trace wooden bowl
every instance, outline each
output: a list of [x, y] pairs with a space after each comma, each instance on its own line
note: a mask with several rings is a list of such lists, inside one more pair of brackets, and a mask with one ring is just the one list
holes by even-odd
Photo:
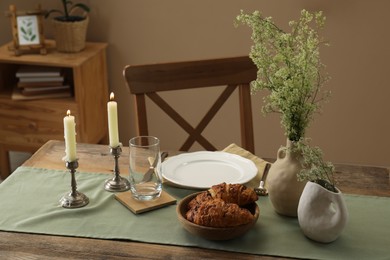
[[242, 225], [234, 227], [220, 228], [210, 227], [198, 225], [186, 219], [185, 215], [188, 210], [187, 207], [188, 203], [196, 196], [201, 192], [199, 192], [187, 196], [180, 201], [176, 209], [179, 220], [185, 229], [189, 232], [197, 236], [210, 240], [227, 240], [235, 238], [245, 234], [248, 230], [254, 226], [259, 216], [259, 208], [256, 203], [252, 203], [248, 208], [255, 217], [253, 221], [247, 224]]

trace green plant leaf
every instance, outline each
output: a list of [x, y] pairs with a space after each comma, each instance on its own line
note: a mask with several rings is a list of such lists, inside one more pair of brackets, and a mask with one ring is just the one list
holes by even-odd
[[75, 19], [71, 18], [70, 18], [72, 10], [79, 8], [86, 12], [90, 12], [90, 8], [86, 5], [82, 3], [73, 4], [73, 2], [69, 0], [61, 0], [62, 4], [63, 10], [53, 9], [45, 13], [45, 18], [47, 18], [53, 13], [57, 13], [61, 14], [64, 18], [59, 20], [64, 21], [72, 21]]
[[299, 181], [310, 181], [315, 182], [327, 189], [334, 192], [336, 184], [334, 177], [334, 172], [335, 170], [333, 164], [330, 162], [325, 162], [323, 159], [323, 155], [322, 150], [318, 147], [313, 147], [309, 145], [310, 139], [306, 138], [301, 138], [299, 141], [295, 142], [293, 148], [290, 148], [292, 152], [301, 154], [302, 158], [301, 163], [302, 169], [297, 176]]
[[77, 8], [80, 8], [86, 12], [90, 12], [90, 9], [87, 5], [80, 3], [73, 5], [70, 10], [71, 11]]
[[59, 15], [63, 15], [65, 14], [61, 11], [57, 9], [51, 9], [53, 10], [49, 10], [49, 11], [45, 13], [45, 18], [48, 18], [51, 14], [56, 13], [61, 14]]
[[252, 30], [252, 36], [253, 44], [250, 51], [250, 57], [258, 69], [257, 78], [251, 85], [253, 93], [262, 90], [270, 91], [269, 95], [264, 98], [263, 113], [277, 112], [281, 114], [281, 124], [285, 130], [285, 134], [291, 141], [296, 141], [305, 136], [305, 131], [320, 108], [320, 102], [326, 99], [329, 95], [329, 91], [323, 91], [322, 87], [329, 78], [324, 69], [325, 65], [320, 61], [319, 46], [325, 45], [318, 32], [324, 25], [325, 18], [321, 12], [311, 13], [303, 9], [298, 21], [289, 21], [290, 32], [283, 31], [273, 22], [271, 17], [263, 17], [258, 10], [248, 15], [242, 11], [236, 18], [235, 25], [242, 24], [249, 26]]

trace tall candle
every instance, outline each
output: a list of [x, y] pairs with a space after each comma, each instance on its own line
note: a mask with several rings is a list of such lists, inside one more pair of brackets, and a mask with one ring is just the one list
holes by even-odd
[[109, 138], [109, 145], [114, 148], [119, 146], [120, 145], [119, 141], [118, 126], [117, 105], [117, 102], [113, 101], [114, 99], [114, 93], [111, 92], [110, 96], [110, 100], [107, 104], [108, 118]]
[[77, 159], [76, 150], [76, 140], [75, 121], [75, 117], [71, 115], [70, 110], [68, 110], [66, 115], [63, 120], [64, 124], [64, 129], [65, 147], [66, 157], [65, 155], [65, 160], [71, 162], [76, 160]]

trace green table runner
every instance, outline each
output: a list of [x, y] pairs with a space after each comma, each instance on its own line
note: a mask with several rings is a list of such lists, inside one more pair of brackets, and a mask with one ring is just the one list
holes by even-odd
[[[76, 172], [78, 191], [85, 193], [90, 199], [90, 203], [86, 207], [77, 209], [63, 209], [58, 202], [62, 195], [70, 190], [70, 175], [66, 170], [62, 171], [49, 170], [24, 167], [20, 167], [0, 185], [0, 230], [7, 231], [23, 232], [108, 239], [123, 239], [144, 242], [185, 246], [190, 246], [256, 254], [294, 257], [299, 258], [332, 259], [386, 259], [390, 257], [389, 251], [390, 239], [390, 198], [345, 195], [346, 201], [350, 215], [350, 220], [345, 230], [338, 240], [329, 244], [316, 243], [306, 238], [300, 230], [297, 219], [283, 217], [276, 214], [271, 207], [268, 197], [261, 197], [259, 201], [260, 209], [260, 217], [255, 227], [242, 237], [228, 241], [209, 241], [192, 235], [183, 229], [177, 218], [174, 205], [138, 215], [135, 215], [116, 200], [113, 193], [106, 192], [103, 188], [104, 180], [109, 176], [102, 174]], [[168, 192], [179, 200], [193, 191], [169, 187], [164, 187]]]

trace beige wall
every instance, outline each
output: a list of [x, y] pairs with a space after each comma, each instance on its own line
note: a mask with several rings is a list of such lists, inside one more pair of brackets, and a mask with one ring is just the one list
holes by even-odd
[[[332, 78], [327, 87], [332, 90], [333, 96], [329, 103], [324, 106], [323, 113], [316, 117], [307, 134], [318, 145], [323, 149], [326, 159], [336, 162], [345, 162], [374, 165], [390, 166], [389, 139], [390, 128], [389, 105], [390, 91], [388, 84], [390, 52], [389, 16], [390, 2], [386, 0], [367, 1], [363, 0], [334, 0], [330, 1], [316, 0], [266, 0], [260, 1], [244, 0], [114, 0], [92, 0], [83, 2], [90, 4], [92, 9], [88, 40], [108, 42], [108, 68], [110, 89], [116, 93], [120, 111], [120, 139], [125, 144], [134, 133], [132, 104], [122, 76], [122, 69], [127, 64], [131, 64], [243, 55], [248, 54], [251, 43], [249, 29], [244, 27], [234, 28], [233, 21], [241, 8], [247, 11], [260, 10], [267, 16], [272, 16], [278, 24], [286, 28], [287, 21], [297, 18], [300, 10], [304, 8], [311, 10], [323, 10], [327, 18], [327, 25], [323, 34], [331, 43], [331, 47], [322, 50], [323, 59]], [[261, 96], [256, 94], [253, 99], [256, 147], [256, 152], [259, 156], [274, 157], [277, 149], [286, 141], [276, 115], [263, 116], [260, 112]], [[237, 111], [229, 106], [218, 118], [218, 122], [207, 131], [221, 133], [216, 140], [218, 147], [222, 148], [233, 142], [238, 142], [238, 134], [224, 125], [237, 117]], [[153, 108], [153, 134], [161, 137], [164, 149], [176, 148], [172, 146], [182, 135]], [[55, 3], [58, 7], [60, 1], [46, 0], [35, 1], [9, 0], [0, 0], [0, 12], [5, 11], [12, 2], [20, 9], [29, 9], [39, 2], [47, 9], [52, 8]], [[0, 44], [7, 43], [11, 38], [9, 22], [4, 16], [0, 16]], [[177, 102], [177, 106], [187, 106], [205, 109], [209, 94], [201, 103], [192, 104]], [[46, 34], [50, 37], [52, 33], [50, 24], [45, 22]], [[198, 115], [188, 112], [192, 122], [196, 123]], [[178, 99], [169, 95], [169, 99]]]

